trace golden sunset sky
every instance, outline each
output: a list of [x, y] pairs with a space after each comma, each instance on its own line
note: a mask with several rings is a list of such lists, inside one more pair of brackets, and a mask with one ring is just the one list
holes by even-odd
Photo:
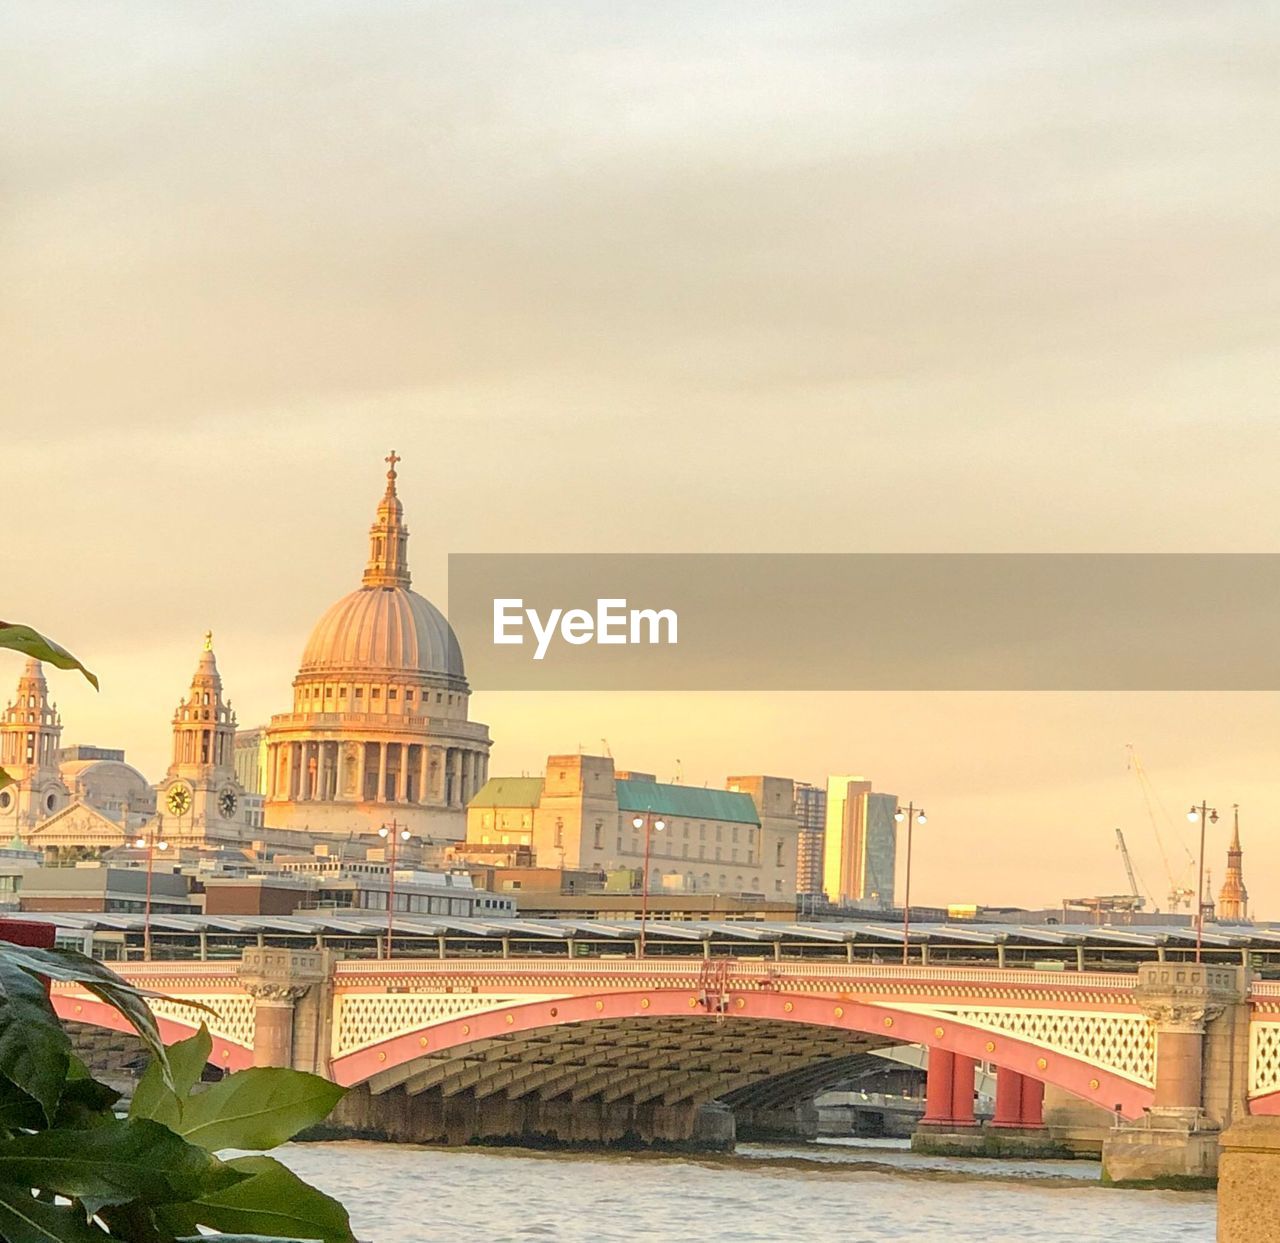
[[[100, 696], [69, 675], [51, 674], [70, 741], [121, 746], [155, 780], [167, 761], [169, 718], [209, 627], [242, 725], [283, 710], [308, 629], [330, 602], [357, 585], [388, 448], [398, 449], [416, 588], [443, 605], [448, 551], [1280, 551], [1276, 318], [1280, 13], [1253, 3], [627, 3], [134, 3], [9, 4], [2, 52], [4, 537], [0, 615], [39, 626], [81, 654], [103, 677]], [[539, 771], [546, 753], [610, 745], [620, 765], [720, 785], [728, 772], [862, 773], [930, 811], [913, 887], [919, 900], [1042, 903], [1126, 887], [1111, 830], [1123, 826], [1145, 882], [1161, 901], [1169, 885], [1124, 747], [1135, 744], [1183, 837], [1191, 800], [1241, 804], [1247, 881], [1263, 915], [1280, 918], [1280, 716], [1275, 695], [792, 695], [755, 693], [745, 668], [741, 695], [475, 695], [471, 714], [493, 728], [493, 773]], [[1, 661], [0, 697], [21, 665]], [[1225, 823], [1210, 854], [1218, 885]], [[877, 607], [929, 609], [909, 595]]]

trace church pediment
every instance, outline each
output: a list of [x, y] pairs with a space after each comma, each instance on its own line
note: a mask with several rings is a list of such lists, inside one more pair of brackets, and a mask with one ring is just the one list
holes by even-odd
[[29, 844], [36, 848], [58, 845], [117, 846], [124, 844], [128, 838], [125, 828], [86, 803], [77, 800], [42, 822], [28, 834]]

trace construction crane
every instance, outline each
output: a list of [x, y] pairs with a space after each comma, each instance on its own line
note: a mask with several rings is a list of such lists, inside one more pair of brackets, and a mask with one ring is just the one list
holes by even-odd
[[[1132, 896], [1136, 899], [1141, 899], [1141, 890], [1127, 846], [1122, 829], [1118, 827], [1115, 830], [1117, 845], [1122, 857]], [[1140, 902], [1137, 909], [1141, 909], [1145, 902]]]
[[[1127, 744], [1128, 766], [1137, 778], [1147, 812], [1169, 883], [1169, 910], [1190, 909], [1195, 895], [1195, 891], [1188, 883], [1197, 862], [1174, 826], [1174, 822], [1153, 788], [1149, 778], [1132, 744]], [[1173, 836], [1177, 837], [1187, 858], [1181, 877], [1175, 874], [1160, 828], [1155, 809], [1157, 804]]]
[[1117, 828], [1115, 832], [1126, 870], [1130, 889], [1130, 893], [1063, 899], [1064, 919], [1067, 911], [1072, 909], [1088, 911], [1093, 914], [1096, 923], [1102, 924], [1104, 915], [1109, 918], [1116, 915], [1127, 916], [1130, 923], [1134, 914], [1143, 910], [1146, 905], [1146, 898], [1142, 895], [1121, 829]]

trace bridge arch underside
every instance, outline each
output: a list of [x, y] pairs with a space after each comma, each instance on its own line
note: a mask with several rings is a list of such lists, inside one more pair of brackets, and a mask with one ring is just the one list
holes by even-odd
[[690, 1139], [700, 1107], [714, 1100], [748, 1102], [752, 1088], [771, 1082], [796, 1102], [848, 1077], [851, 1059], [892, 1044], [919, 1044], [986, 1061], [1135, 1117], [1152, 1102], [1152, 1087], [1063, 1052], [969, 1025], [874, 1004], [782, 993], [730, 994], [711, 1007], [705, 998], [683, 990], [541, 999], [434, 1023], [333, 1059], [333, 1078], [356, 1088], [337, 1109], [334, 1120], [357, 1131], [423, 1143], [544, 1136], [562, 1142], [616, 1142], [631, 1135], [645, 1142]]
[[781, 1078], [802, 1093], [802, 1081], [838, 1083], [850, 1076], [852, 1066], [891, 1041], [882, 1036], [759, 1019], [715, 1020], [704, 1016], [681, 1015], [602, 1019], [541, 1028], [477, 1040], [421, 1056], [379, 1073], [352, 1090], [333, 1115], [334, 1123], [389, 1139], [456, 1144], [506, 1140], [526, 1142], [680, 1144], [697, 1138], [701, 1107], [726, 1095]]

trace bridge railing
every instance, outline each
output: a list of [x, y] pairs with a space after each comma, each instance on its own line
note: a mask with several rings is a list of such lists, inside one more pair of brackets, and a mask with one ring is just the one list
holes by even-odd
[[[741, 962], [725, 961], [728, 980], [756, 984], [788, 980], [886, 981], [986, 985], [1038, 989], [1131, 992], [1137, 983], [1137, 974], [1056, 971], [1049, 972], [1016, 968], [926, 967], [825, 963]], [[465, 976], [474, 979], [544, 978], [563, 975], [580, 982], [597, 978], [615, 980], [620, 976], [648, 980], [669, 979], [673, 985], [698, 984], [705, 961], [699, 958], [672, 961], [656, 959], [409, 959], [344, 961], [335, 964], [335, 983], [341, 985], [405, 974], [425, 979]]]

